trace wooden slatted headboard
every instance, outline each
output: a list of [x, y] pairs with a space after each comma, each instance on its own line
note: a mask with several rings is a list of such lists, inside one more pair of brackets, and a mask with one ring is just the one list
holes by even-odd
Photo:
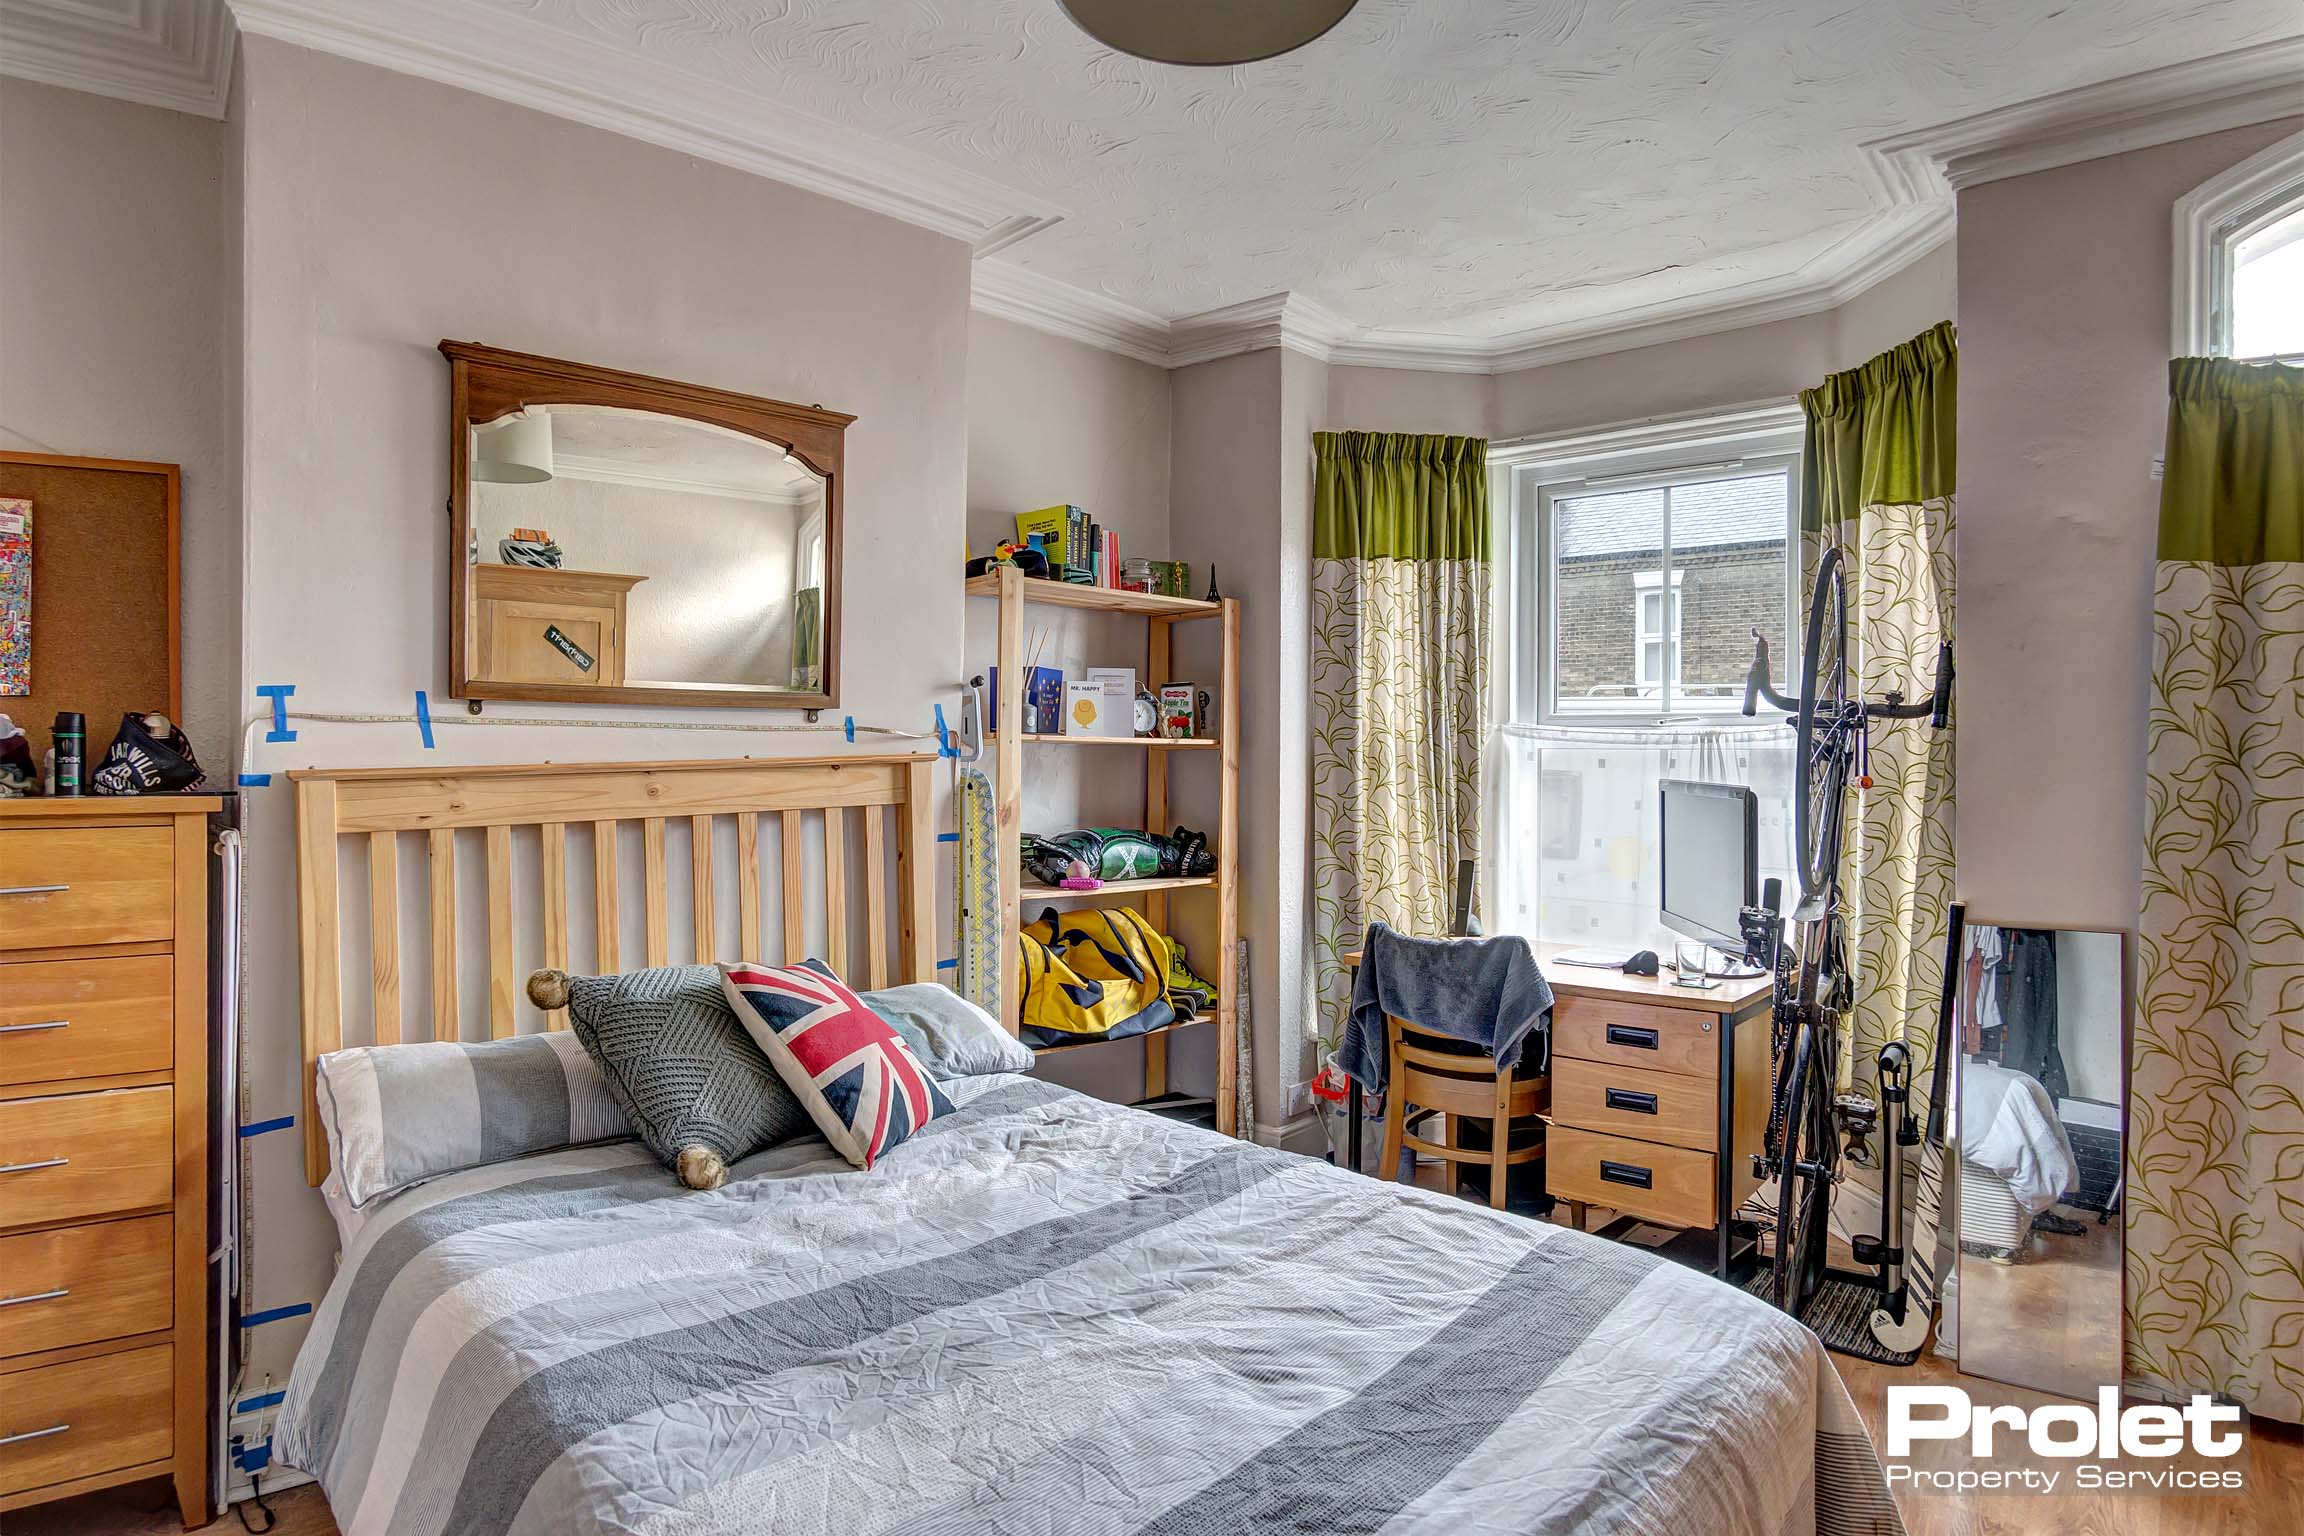
[[[622, 970], [619, 827], [639, 822], [644, 955], [631, 957], [651, 967], [673, 963], [667, 823], [687, 822], [691, 932], [680, 961], [800, 959], [808, 954], [806, 913], [817, 897], [826, 957], [846, 976], [854, 962], [854, 928], [863, 929], [863, 976], [872, 988], [935, 977], [933, 756], [907, 755], [292, 772], [297, 799], [305, 1143], [308, 1178], [321, 1183], [329, 1166], [316, 1103], [317, 1059], [345, 1045], [344, 948], [363, 938], [369, 955], [371, 1044], [463, 1037], [458, 981], [458, 832], [474, 828], [485, 857], [486, 1034], [498, 1038], [517, 1032], [525, 973], [536, 966], [570, 969], [571, 931], [589, 921], [591, 972]], [[429, 935], [429, 1027], [405, 1030], [400, 938], [404, 906], [399, 866], [402, 837], [414, 834], [426, 867], [416, 931]], [[734, 825], [737, 956], [714, 953], [727, 926], [713, 867], [723, 817]], [[367, 921], [347, 923], [344, 914], [342, 852], [346, 840], [365, 846]], [[780, 943], [764, 930], [763, 851], [775, 845]], [[591, 845], [590, 902], [572, 898], [568, 870], [571, 839]], [[532, 832], [537, 891], [516, 903], [515, 833], [524, 852]], [[541, 946], [523, 966], [516, 905], [540, 915]], [[857, 816], [862, 817], [862, 891], [853, 886], [849, 858]], [[820, 885], [806, 880], [811, 824], [821, 844]], [[897, 908], [890, 923], [891, 865]]]

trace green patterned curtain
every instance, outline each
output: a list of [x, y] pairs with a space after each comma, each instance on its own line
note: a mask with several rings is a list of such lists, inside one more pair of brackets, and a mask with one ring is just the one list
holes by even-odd
[[1340, 960], [1376, 919], [1415, 934], [1447, 931], [1457, 861], [1479, 855], [1481, 769], [1487, 726], [1491, 615], [1490, 521], [1485, 439], [1452, 436], [1348, 432], [1315, 434], [1311, 684], [1312, 889], [1318, 1032], [1331, 1040], [1340, 1030], [1350, 982]]
[[2154, 611], [2137, 1013], [2131, 1042], [2126, 1192], [2126, 1367], [2130, 1377], [2181, 1394], [2212, 1391], [2275, 1420], [2304, 1422], [2304, 850], [2304, 384], [2304, 368], [2182, 358], [2173, 363]]
[[[1915, 698], [1934, 678], [1937, 650], [1953, 631], [1956, 350], [1954, 328], [1946, 322], [1800, 396], [1807, 422], [1801, 502], [1804, 570], [1811, 575], [1825, 547], [1837, 544], [1847, 567], [1851, 685], [1873, 700], [1893, 690]], [[1876, 1097], [1875, 1059], [1882, 1044], [1901, 1040], [1913, 1051], [1913, 1111], [1925, 1121], [1953, 884], [1953, 759], [1951, 734], [1918, 721], [1880, 722], [1870, 734], [1869, 787], [1853, 788], [1840, 876], [1857, 988], [1853, 1013], [1842, 1021], [1842, 1087]], [[1913, 1285], [1924, 1301], [1934, 1297], [1941, 1258], [1941, 1155], [1925, 1147], [1919, 1160], [1909, 1250]]]

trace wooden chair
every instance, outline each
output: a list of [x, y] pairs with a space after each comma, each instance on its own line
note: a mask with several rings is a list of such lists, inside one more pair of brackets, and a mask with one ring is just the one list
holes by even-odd
[[[1460, 1162], [1490, 1167], [1489, 1204], [1500, 1210], [1506, 1206], [1509, 1167], [1543, 1162], [1546, 1151], [1540, 1126], [1534, 1140], [1514, 1148], [1510, 1134], [1511, 1123], [1549, 1112], [1550, 1076], [1523, 1066], [1510, 1073], [1499, 1072], [1491, 1058], [1461, 1042], [1420, 1030], [1396, 1017], [1387, 1016], [1388, 1061], [1384, 1140], [1380, 1165], [1385, 1177], [1395, 1177], [1404, 1147], [1445, 1160], [1450, 1193], [1455, 1192]], [[1410, 1119], [1430, 1110], [1445, 1115], [1445, 1146], [1409, 1134]], [[1488, 1149], [1465, 1147], [1459, 1123], [1466, 1118], [1487, 1121], [1491, 1126]]]

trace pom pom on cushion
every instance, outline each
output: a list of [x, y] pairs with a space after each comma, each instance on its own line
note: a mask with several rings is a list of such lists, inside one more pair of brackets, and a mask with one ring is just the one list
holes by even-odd
[[546, 1013], [567, 1008], [570, 995], [569, 977], [564, 971], [540, 969], [531, 973], [526, 983], [526, 992], [531, 1002]]
[[818, 960], [794, 966], [726, 965], [719, 967], [728, 1004], [831, 1144], [852, 1164], [866, 1168], [952, 1106], [896, 1031]]
[[727, 1164], [806, 1132], [811, 1118], [730, 1009], [714, 966], [662, 967], [605, 977], [568, 977], [570, 1026], [643, 1143], [690, 1188], [714, 1188], [725, 1179]]

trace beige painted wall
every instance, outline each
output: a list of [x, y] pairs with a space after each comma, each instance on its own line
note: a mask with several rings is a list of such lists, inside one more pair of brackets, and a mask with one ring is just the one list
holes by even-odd
[[[446, 371], [437, 340], [467, 338], [849, 411], [843, 711], [862, 723], [926, 729], [934, 702], [954, 702], [963, 602], [954, 574], [966, 528], [968, 250], [961, 244], [819, 197], [475, 95], [252, 37], [244, 41], [247, 536], [246, 645], [250, 679], [296, 684], [299, 706], [338, 711], [407, 711], [418, 688], [442, 698], [447, 683]], [[296, 744], [259, 750], [261, 768], [450, 761], [632, 758], [842, 750], [837, 716], [819, 734], [740, 735], [442, 726], [430, 755], [411, 726], [303, 726]], [[296, 1109], [296, 971], [287, 790], [253, 796], [247, 1025], [254, 1119]], [[253, 1141], [257, 1308], [318, 1298], [334, 1238], [317, 1196], [305, 1189], [292, 1136]], [[614, 710], [597, 716], [801, 725], [794, 712]], [[258, 1367], [284, 1370], [299, 1324], [260, 1330]], [[523, 704], [520, 715], [587, 714]]]
[[1638, 419], [1794, 396], [1834, 371], [1850, 368], [1942, 320], [1954, 318], [1956, 265], [1953, 248], [1946, 243], [1832, 311], [1695, 338], [1495, 376], [1490, 419], [1491, 435], [1499, 439], [1562, 432]]
[[2150, 464], [2163, 445], [2171, 315], [2171, 204], [2194, 186], [2299, 127], [2292, 119], [2184, 141], [1973, 188], [1959, 195], [1960, 392], [1958, 855], [1960, 892], [1980, 918], [2047, 926], [2131, 928], [2138, 912], [2151, 593], [2159, 489]]
[[[1170, 388], [1167, 370], [989, 316], [970, 315], [967, 379], [969, 554], [983, 554], [1013, 535], [1016, 512], [1054, 504], [1074, 503], [1117, 532], [1123, 555], [1192, 558], [1203, 573], [1205, 557], [1170, 540]], [[1114, 764], [1105, 753], [1055, 747], [1027, 747], [1023, 826], [1028, 832], [1049, 833], [1090, 825], [1142, 825], [1143, 785], [1140, 763]], [[1140, 619], [1050, 608], [1028, 609], [1027, 640], [1047, 635], [1043, 662], [1073, 676], [1090, 665], [1133, 667], [1141, 684], [1170, 680], [1147, 678], [1147, 625]], [[1129, 1101], [1143, 1096], [1143, 1046], [1115, 1044], [1048, 1058], [1039, 1075], [1100, 1096]], [[967, 670], [984, 673], [996, 659], [996, 604], [980, 600], [967, 603]], [[1202, 765], [1179, 761], [1171, 770], [1179, 785], [1189, 781]], [[1176, 1051], [1175, 1087], [1191, 1087]], [[1213, 1089], [1212, 1074], [1199, 1074], [1199, 1087]]]
[[1488, 375], [1436, 373], [1403, 369], [1331, 365], [1327, 371], [1327, 408], [1317, 430], [1364, 430], [1486, 436], [1493, 407], [1494, 380]]
[[[0, 446], [25, 451], [172, 462], [181, 467], [183, 721], [212, 779], [228, 785], [237, 751], [239, 594], [237, 508], [225, 405], [225, 262], [222, 125], [206, 119], [9, 78], [0, 80]], [[101, 751], [117, 721], [91, 721], [92, 751]], [[29, 722], [35, 741], [44, 744], [49, 721]]]

